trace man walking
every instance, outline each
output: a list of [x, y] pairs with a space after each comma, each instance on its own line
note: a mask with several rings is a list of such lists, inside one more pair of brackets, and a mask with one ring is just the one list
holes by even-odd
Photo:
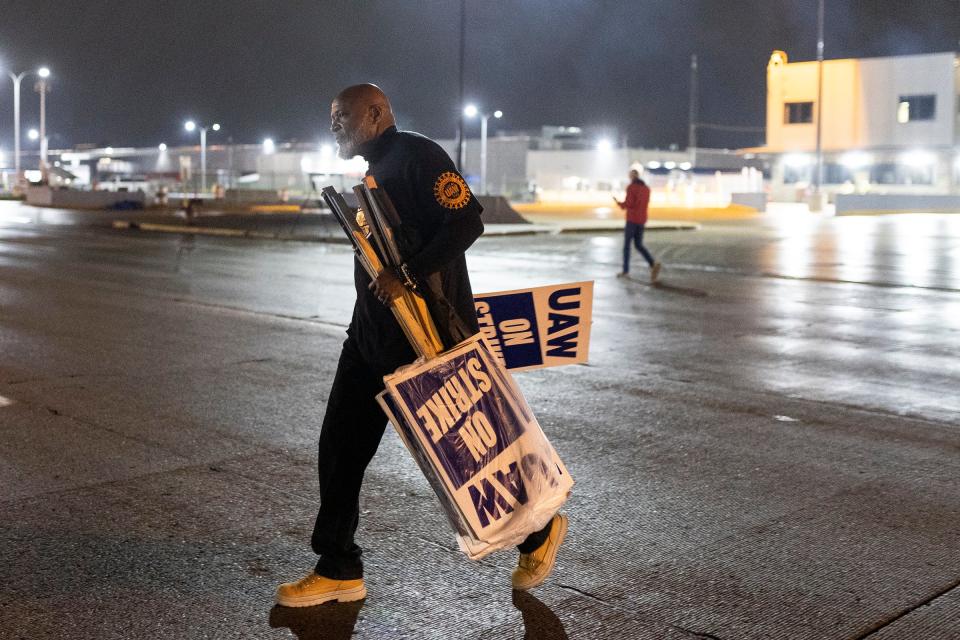
[[635, 245], [650, 267], [650, 274], [651, 282], [656, 282], [661, 268], [661, 263], [655, 259], [643, 244], [644, 228], [648, 218], [648, 209], [650, 197], [650, 189], [640, 177], [638, 171], [634, 169], [628, 173], [631, 181], [627, 188], [625, 200], [621, 201], [614, 199], [618, 206], [626, 211], [626, 223], [624, 231], [623, 262], [623, 270], [617, 277], [628, 277], [630, 266], [631, 244]]
[[[359, 495], [364, 473], [378, 447], [388, 421], [374, 398], [384, 387], [382, 377], [415, 360], [416, 356], [388, 305], [402, 294], [404, 286], [398, 273], [386, 269], [373, 281], [355, 259], [354, 276], [357, 298], [329, 397], [319, 440], [319, 470], [320, 504], [310, 544], [318, 557], [314, 570], [299, 581], [278, 586], [277, 603], [287, 606], [308, 606], [330, 601], [354, 601], [366, 597], [361, 548], [353, 540], [359, 521]], [[364, 84], [348, 87], [335, 98], [331, 107], [331, 129], [338, 143], [340, 157], [348, 159], [360, 154], [368, 163], [368, 172], [391, 198], [400, 217], [420, 241], [419, 248], [401, 267], [404, 276], [422, 279], [439, 272], [443, 294], [472, 331], [479, 331], [464, 252], [483, 233], [482, 208], [444, 150], [434, 142], [419, 134], [397, 130], [389, 99], [376, 85]], [[566, 532], [566, 517], [558, 513], [541, 531], [531, 534], [520, 546], [520, 561], [511, 578], [515, 589], [529, 589], [543, 582], [554, 566], [556, 554]]]

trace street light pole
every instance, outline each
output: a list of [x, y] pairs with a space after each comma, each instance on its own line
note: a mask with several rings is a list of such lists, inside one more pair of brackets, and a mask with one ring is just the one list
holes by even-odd
[[[481, 162], [480, 179], [480, 191], [481, 195], [487, 195], [487, 141], [488, 121], [491, 116], [489, 113], [481, 113], [475, 105], [467, 105], [461, 114], [470, 118], [480, 115], [481, 121], [481, 143], [480, 158]], [[498, 110], [491, 115], [499, 120], [503, 115], [502, 111]]]
[[823, 83], [824, 43], [824, 0], [819, 0], [818, 13], [818, 32], [817, 51], [818, 73], [818, 90], [816, 124], [816, 174], [814, 178], [814, 190], [817, 211], [821, 209], [820, 195], [823, 178], [822, 135], [822, 117]]
[[480, 182], [481, 188], [480, 192], [482, 196], [487, 194], [486, 184], [487, 162], [487, 127], [489, 116], [489, 114], [484, 113], [481, 117], [481, 149], [480, 153], [481, 159], [481, 169]]
[[[464, 101], [464, 93], [465, 87], [464, 76], [465, 54], [465, 42], [466, 32], [465, 27], [466, 15], [466, 0], [461, 0], [460, 5], [460, 11], [459, 72], [459, 104], [462, 105]], [[458, 116], [457, 145], [457, 168], [460, 172], [464, 171], [465, 158], [464, 139], [464, 112], [461, 110]]]
[[201, 151], [201, 192], [206, 193], [206, 137], [207, 127], [201, 127], [200, 131]]
[[[207, 151], [206, 140], [208, 127], [204, 126], [198, 127], [194, 121], [190, 120], [184, 123], [184, 127], [189, 133], [199, 128], [200, 132], [201, 154], [201, 192], [206, 193], [206, 181]], [[220, 131], [220, 125], [215, 123], [209, 128], [215, 131]]]
[[[20, 124], [20, 95], [21, 81], [32, 71], [24, 71], [18, 74], [8, 70], [7, 73], [13, 83], [14, 93], [14, 148], [15, 180], [18, 184], [21, 176], [21, 148], [20, 141], [21, 137]], [[41, 94], [41, 121], [40, 125], [41, 151], [40, 170], [44, 171], [46, 146], [45, 141], [45, 93], [47, 89], [46, 79], [50, 74], [48, 67], [43, 67], [35, 71], [40, 78], [37, 89]]]
[[[14, 91], [14, 145], [15, 167], [16, 180], [19, 181], [21, 170], [21, 153], [20, 140], [21, 136], [20, 125], [20, 93], [21, 81], [32, 71], [24, 71], [18, 74], [8, 70], [7, 73], [13, 83]], [[49, 68], [43, 67], [35, 71], [40, 78], [46, 91], [46, 79], [50, 74]], [[41, 135], [45, 134], [45, 124], [44, 120], [45, 110], [44, 94], [41, 91]]]
[[690, 76], [690, 94], [688, 132], [688, 151], [690, 158], [691, 165], [696, 166], [697, 131], [698, 109], [698, 63], [697, 54], [691, 55]]
[[9, 76], [13, 82], [14, 88], [14, 145], [15, 167], [15, 183], [19, 183], [21, 169], [20, 148], [20, 85], [22, 80], [28, 72], [24, 71], [19, 74], [15, 74], [11, 71], [7, 71]]
[[48, 90], [47, 78], [50, 74], [49, 68], [43, 67], [38, 70], [39, 80], [35, 88], [40, 94], [40, 151], [39, 168], [43, 180], [46, 181], [47, 149], [47, 142], [45, 122], [45, 96]]

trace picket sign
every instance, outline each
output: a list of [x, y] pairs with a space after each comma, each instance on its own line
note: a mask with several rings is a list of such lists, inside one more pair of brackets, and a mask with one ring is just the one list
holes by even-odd
[[587, 281], [510, 291], [479, 294], [474, 297], [480, 329], [497, 358], [511, 371], [520, 371], [587, 362], [588, 356], [592, 312], [593, 282]]
[[472, 559], [478, 559], [498, 549], [517, 545], [531, 533], [542, 529], [567, 498], [574, 482], [544, 434], [512, 378], [481, 333], [476, 335], [437, 357], [412, 364], [384, 378], [385, 389], [377, 399], [437, 495], [451, 525], [455, 529], [461, 550]]

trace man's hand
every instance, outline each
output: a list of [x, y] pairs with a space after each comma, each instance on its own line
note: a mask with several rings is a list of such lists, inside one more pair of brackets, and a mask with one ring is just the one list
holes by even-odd
[[623, 203], [615, 198], [614, 196], [613, 198], [614, 202], [620, 207], [622, 208], [623, 207]]
[[390, 301], [399, 297], [403, 294], [405, 287], [391, 269], [386, 268], [367, 286], [383, 304], [389, 305]]

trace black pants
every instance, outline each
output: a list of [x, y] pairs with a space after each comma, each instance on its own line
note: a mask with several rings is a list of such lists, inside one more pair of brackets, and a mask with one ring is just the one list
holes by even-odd
[[[318, 469], [319, 473], [320, 505], [311, 540], [312, 549], [319, 556], [315, 570], [319, 575], [340, 580], [361, 578], [363, 574], [362, 549], [353, 541], [359, 519], [359, 496], [365, 469], [376, 453], [387, 423], [386, 417], [374, 398], [384, 388], [382, 377], [396, 369], [388, 364], [381, 366], [370, 365], [363, 358], [349, 338], [344, 344], [330, 394], [319, 440]], [[523, 554], [535, 550], [546, 540], [550, 527], [549, 523], [544, 529], [530, 535], [518, 548]]]

